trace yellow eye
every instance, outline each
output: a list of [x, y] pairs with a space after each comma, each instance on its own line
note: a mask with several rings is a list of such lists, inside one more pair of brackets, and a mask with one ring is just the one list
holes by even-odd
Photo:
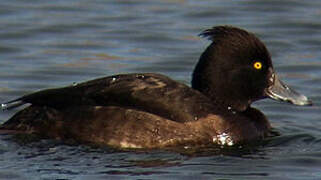
[[260, 70], [262, 67], [262, 63], [260, 62], [255, 62], [253, 66], [254, 68]]

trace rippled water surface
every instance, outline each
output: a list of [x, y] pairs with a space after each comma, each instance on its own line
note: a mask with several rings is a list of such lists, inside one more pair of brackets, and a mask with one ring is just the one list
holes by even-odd
[[[201, 152], [187, 153], [168, 151], [155, 151], [147, 152], [139, 151], [123, 152], [105, 148], [96, 148], [63, 144], [49, 140], [30, 143], [17, 142], [4, 135], [0, 135], [0, 179], [218, 179], [287, 179], [292, 180], [321, 179], [321, 12], [321, 0], [310, 1], [288, 0], [281, 1], [267, 0], [254, 1], [192, 0], [138, 0], [134, 1], [112, 0], [65, 0], [49, 1], [31, 0], [25, 1], [11, 0], [0, 2], [0, 102], [6, 101], [39, 89], [61, 86], [102, 76], [118, 73], [141, 72], [157, 72], [166, 74], [175, 79], [189, 84], [192, 70], [200, 54], [210, 42], [197, 36], [201, 31], [212, 26], [226, 24], [242, 27], [257, 34], [266, 44], [271, 52], [276, 70], [283, 80], [299, 91], [309, 96], [315, 102], [313, 107], [298, 107], [267, 100], [255, 103], [267, 116], [275, 128], [281, 135], [270, 139], [255, 149], [243, 149], [212, 153], [210, 148]], [[0, 123], [5, 121], [17, 111], [0, 112]]]

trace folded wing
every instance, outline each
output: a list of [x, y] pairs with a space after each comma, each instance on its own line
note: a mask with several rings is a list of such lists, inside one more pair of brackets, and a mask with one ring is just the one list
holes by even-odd
[[83, 106], [114, 106], [134, 108], [143, 111], [149, 112], [174, 121], [183, 122], [193, 121], [205, 116], [213, 110], [212, 105], [209, 99], [199, 92], [181, 83], [179, 83], [163, 75], [150, 73], [143, 74], [126, 74], [106, 77], [85, 82], [66, 87], [39, 91], [22, 97], [12, 101], [2, 104], [2, 109], [9, 109], [14, 108], [23, 104], [29, 103], [35, 106], [46, 106], [54, 108], [58, 110], [72, 107]]

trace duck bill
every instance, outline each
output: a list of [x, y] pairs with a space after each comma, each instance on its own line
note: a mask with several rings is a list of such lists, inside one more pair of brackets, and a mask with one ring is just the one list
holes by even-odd
[[269, 88], [267, 88], [265, 92], [268, 97], [273, 99], [275, 100], [288, 102], [295, 105], [299, 105], [301, 106], [308, 105], [312, 105], [312, 102], [305, 96], [297, 92], [289, 87], [280, 80], [278, 78], [274, 73], [272, 76], [273, 81], [272, 86], [271, 84]]

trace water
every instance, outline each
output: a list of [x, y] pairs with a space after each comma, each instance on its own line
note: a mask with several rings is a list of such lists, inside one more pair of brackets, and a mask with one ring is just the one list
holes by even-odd
[[[188, 84], [191, 80], [190, 75], [199, 56], [209, 42], [196, 36], [203, 30], [215, 25], [228, 24], [241, 27], [256, 33], [266, 44], [272, 55], [275, 68], [281, 78], [297, 90], [311, 98], [315, 105], [311, 107], [297, 107], [265, 99], [254, 104], [265, 113], [280, 136], [267, 140], [263, 145], [253, 149], [225, 152], [214, 152], [210, 149], [201, 152], [187, 153], [168, 151], [116, 151], [112, 149], [62, 144], [51, 140], [26, 143], [9, 140], [7, 136], [0, 136], [0, 179], [197, 179], [287, 179], [310, 180], [321, 179], [321, 77], [321, 0], [310, 1], [288, 0], [280, 1], [262, 0], [258, 1], [188, 0], [144, 0], [130, 1], [116, 0], [102, 1], [84, 0], [44, 1], [34, 0], [24, 1], [0, 1], [0, 103], [40, 89], [61, 86], [116, 73], [145, 72], [156, 72], [166, 74], [175, 79]], [[0, 122], [4, 122], [17, 111], [0, 112]]]

